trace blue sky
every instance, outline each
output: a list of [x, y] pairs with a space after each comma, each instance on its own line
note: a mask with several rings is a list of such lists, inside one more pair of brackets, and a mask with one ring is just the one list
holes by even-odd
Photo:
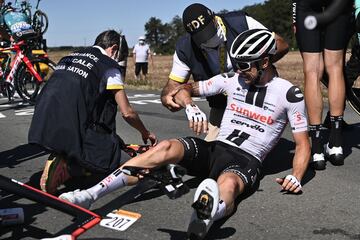
[[[144, 34], [144, 24], [148, 21], [150, 17], [155, 17], [161, 19], [163, 23], [170, 22], [174, 16], [178, 15], [181, 17], [184, 9], [194, 1], [185, 0], [104, 0], [100, 1], [90, 0], [41, 0], [39, 8], [46, 12], [50, 20], [49, 28], [45, 35], [49, 47], [68, 45], [75, 46], [92, 45], [97, 35], [104, 30], [111, 29], [122, 30], [126, 36], [129, 46], [132, 47], [136, 42], [138, 37]], [[240, 9], [245, 6], [265, 2], [261, 0], [209, 0], [205, 1], [196, 1], [205, 5], [216, 12], [225, 9], [230, 10]], [[37, 0], [30, 0], [30, 2], [34, 7]]]

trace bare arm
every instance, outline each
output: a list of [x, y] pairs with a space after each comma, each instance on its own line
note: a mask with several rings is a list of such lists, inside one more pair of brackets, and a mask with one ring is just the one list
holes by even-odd
[[174, 112], [178, 111], [183, 108], [182, 107], [174, 101], [174, 97], [177, 92], [176, 88], [183, 84], [170, 79], [169, 79], [167, 83], [162, 90], [161, 95], [161, 101], [163, 105], [171, 111]]
[[197, 82], [193, 82], [195, 83], [180, 85], [173, 90], [177, 90], [177, 92], [175, 96], [174, 95], [175, 102], [179, 104], [180, 106], [184, 107], [188, 104], [193, 104], [192, 98], [190, 97], [195, 96], [200, 96], [199, 89], [199, 83]]
[[[307, 132], [298, 132], [300, 133], [295, 133], [293, 134], [295, 143], [296, 144], [295, 153], [293, 160], [293, 163], [292, 176], [294, 176], [300, 183], [305, 173], [309, 163], [311, 152], [310, 144], [308, 134]], [[301, 187], [300, 188], [287, 179], [277, 178], [276, 181], [280, 184], [282, 185], [283, 189], [292, 192], [296, 193], [300, 191]]]
[[274, 63], [278, 61], [280, 59], [285, 55], [287, 54], [289, 50], [289, 46], [288, 44], [280, 35], [276, 34], [275, 33], [276, 47], [276, 53], [271, 59], [272, 63]]
[[149, 138], [149, 141], [150, 139], [152, 145], [156, 144], [157, 140], [155, 135], [149, 131], [147, 130], [136, 111], [133, 109], [129, 102], [125, 92], [124, 90], [114, 90], [115, 98], [116, 101], [118, 105], [123, 118], [128, 124], [140, 132], [141, 136], [145, 144]]
[[298, 132], [300, 133], [295, 133], [293, 134], [295, 143], [296, 144], [295, 153], [293, 160], [293, 166], [292, 175], [296, 177], [299, 181], [301, 181], [305, 173], [308, 166], [311, 153], [310, 154], [311, 151], [309, 139], [308, 134], [307, 132]]

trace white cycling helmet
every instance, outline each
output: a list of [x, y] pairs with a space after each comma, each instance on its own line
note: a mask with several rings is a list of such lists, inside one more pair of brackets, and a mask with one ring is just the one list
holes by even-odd
[[140, 41], [141, 40], [145, 41], [145, 36], [141, 36], [137, 39]]
[[236, 37], [231, 46], [230, 52], [230, 56], [240, 62], [250, 62], [259, 60], [266, 56], [270, 55], [274, 55], [276, 52], [276, 42], [274, 38], [275, 34], [265, 29], [251, 29], [243, 32]]

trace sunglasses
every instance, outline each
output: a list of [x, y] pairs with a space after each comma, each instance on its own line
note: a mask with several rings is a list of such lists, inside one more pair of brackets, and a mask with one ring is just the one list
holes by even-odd
[[250, 70], [253, 63], [259, 62], [263, 59], [258, 59], [260, 60], [256, 60], [247, 62], [236, 62], [235, 64], [238, 70], [241, 70], [239, 71], [244, 72]]

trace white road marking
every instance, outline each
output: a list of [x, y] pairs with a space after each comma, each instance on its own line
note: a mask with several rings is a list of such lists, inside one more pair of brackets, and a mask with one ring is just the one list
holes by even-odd
[[128, 96], [128, 99], [139, 98], [154, 97], [160, 98], [160, 95], [154, 94], [136, 94], [132, 96]]
[[[127, 97], [129, 98], [127, 99], [139, 99], [139, 98], [142, 100], [134, 100], [128, 101], [132, 104], [137, 105], [158, 104], [161, 104], [160, 95], [156, 94], [135, 94]], [[14, 110], [15, 117], [16, 116], [26, 116], [33, 115], [34, 111], [34, 107], [29, 107], [27, 108], [18, 110]], [[0, 105], [0, 108], [12, 108], [20, 105], [23, 103], [16, 102], [16, 103]], [[203, 98], [194, 97], [193, 100], [197, 102], [200, 101], [207, 101], [205, 100], [207, 99]], [[6, 118], [7, 116], [2, 113], [0, 113], [0, 118]], [[0, 100], [1, 100], [5, 99], [7, 102], [7, 98], [0, 98]], [[142, 98], [152, 98], [150, 99], [141, 99]]]
[[149, 103], [161, 104], [161, 100], [160, 99], [156, 99], [152, 100], [148, 99], [150, 100], [145, 100], [129, 101], [129, 102], [133, 104], [144, 105], [148, 104]]
[[16, 110], [14, 111], [16, 116], [24, 116], [33, 115], [34, 111], [34, 108], [30, 108], [26, 109]]

